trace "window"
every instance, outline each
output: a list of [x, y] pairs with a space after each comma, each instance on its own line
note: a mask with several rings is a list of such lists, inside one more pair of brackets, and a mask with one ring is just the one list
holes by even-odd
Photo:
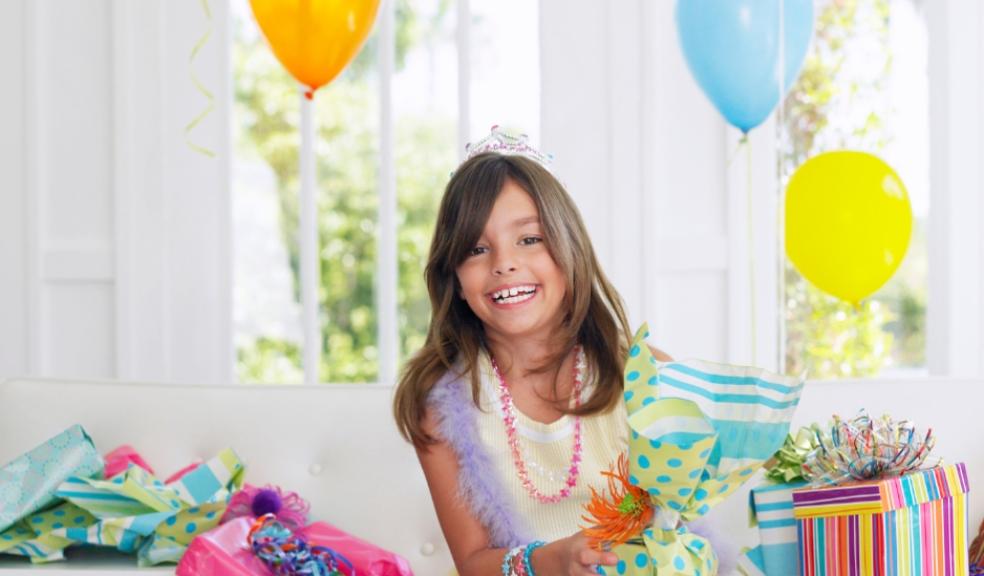
[[929, 213], [929, 120], [928, 45], [926, 25], [914, 0], [823, 0], [817, 3], [814, 41], [801, 74], [785, 100], [780, 123], [780, 160], [783, 183], [806, 159], [825, 151], [840, 149], [862, 150], [879, 156], [897, 171], [907, 187], [913, 211], [913, 234], [904, 261], [891, 280], [856, 310], [812, 287], [797, 272], [784, 256], [783, 304], [785, 370], [791, 374], [807, 373], [813, 379], [926, 373], [927, 253], [927, 225]]
[[[338, 79], [317, 92], [315, 99], [319, 292], [319, 320], [322, 339], [320, 382], [391, 382], [397, 366], [423, 344], [431, 309], [422, 276], [441, 193], [467, 139], [479, 139], [493, 122], [535, 134], [539, 131], [538, 3], [516, 0], [506, 2], [430, 0], [383, 2], [374, 30], [361, 52]], [[298, 87], [270, 53], [252, 18], [247, 0], [233, 1], [234, 136], [233, 191], [234, 296], [236, 373], [240, 382], [297, 383], [304, 381], [299, 242], [298, 165], [300, 117]], [[391, 178], [395, 183], [396, 221], [381, 218], [380, 192]], [[396, 256], [395, 274], [380, 270], [380, 255], [385, 252], [379, 238], [393, 238]], [[378, 57], [383, 46], [394, 46], [392, 68]], [[387, 358], [381, 340], [396, 341], [394, 358]], [[384, 10], [393, 10], [393, 27], [381, 26]], [[396, 318], [381, 310], [397, 309]]]

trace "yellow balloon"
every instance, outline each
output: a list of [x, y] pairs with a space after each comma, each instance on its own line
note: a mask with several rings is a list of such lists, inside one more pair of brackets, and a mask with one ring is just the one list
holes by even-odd
[[878, 289], [890, 279], [904, 258], [910, 240], [912, 225], [911, 205], [904, 184], [892, 168], [875, 156], [862, 152], [839, 151], [822, 154], [812, 158], [796, 170], [787, 187], [785, 227], [786, 251], [789, 258], [802, 275], [819, 289], [855, 305]]
[[333, 80], [357, 53], [372, 27], [380, 0], [250, 0], [253, 13], [274, 54], [291, 75], [309, 88], [308, 98], [319, 88]]

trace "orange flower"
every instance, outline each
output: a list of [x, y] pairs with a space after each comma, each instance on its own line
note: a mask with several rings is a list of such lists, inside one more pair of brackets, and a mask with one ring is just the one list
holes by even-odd
[[617, 469], [601, 473], [608, 478], [608, 493], [607, 497], [591, 488], [592, 498], [585, 508], [589, 516], [582, 516], [583, 520], [592, 525], [582, 530], [592, 540], [594, 547], [600, 550], [606, 545], [616, 546], [640, 535], [645, 528], [651, 523], [654, 512], [653, 505], [646, 491], [630, 483], [628, 479], [628, 460], [625, 454], [621, 454], [617, 463]]

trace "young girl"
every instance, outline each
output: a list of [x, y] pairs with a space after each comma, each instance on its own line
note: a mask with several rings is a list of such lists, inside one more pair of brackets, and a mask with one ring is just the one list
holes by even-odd
[[425, 275], [433, 309], [426, 344], [404, 367], [393, 408], [402, 434], [415, 445], [446, 540], [460, 576], [595, 574], [595, 565], [615, 565], [615, 554], [594, 550], [579, 531], [591, 486], [600, 491], [606, 484], [602, 475], [627, 447], [626, 413], [622, 397], [623, 362], [631, 336], [620, 298], [600, 268], [578, 210], [562, 186], [542, 164], [543, 157], [519, 139], [494, 132], [453, 174], [442, 199]]

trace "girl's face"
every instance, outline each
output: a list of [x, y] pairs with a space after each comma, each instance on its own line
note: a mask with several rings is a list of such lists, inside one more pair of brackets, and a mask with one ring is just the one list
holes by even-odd
[[533, 337], [539, 340], [548, 339], [564, 318], [563, 303], [566, 292], [566, 283], [563, 271], [558, 267], [547, 248], [536, 205], [527, 192], [511, 180], [507, 180], [499, 194], [480, 238], [468, 257], [456, 270], [461, 289], [460, 296], [468, 302], [470, 308], [483, 323], [487, 336], [497, 339], [524, 337]]

